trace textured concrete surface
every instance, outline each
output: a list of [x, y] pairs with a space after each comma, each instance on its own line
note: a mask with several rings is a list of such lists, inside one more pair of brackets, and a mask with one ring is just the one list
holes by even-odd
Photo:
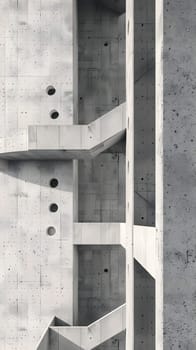
[[[72, 241], [74, 183], [73, 178], [73, 166], [71, 161], [64, 162], [52, 161], [48, 162], [28, 161], [8, 162], [1, 161], [0, 166], [1, 191], [0, 212], [1, 229], [0, 244], [0, 264], [1, 268], [0, 285], [0, 309], [4, 321], [1, 325], [0, 338], [0, 348], [7, 350], [35, 349], [37, 342], [51, 320], [56, 315], [70, 323], [73, 323], [73, 298], [74, 278], [73, 273], [74, 255]], [[26, 143], [25, 134], [28, 125], [52, 125], [73, 124], [74, 118], [73, 112], [74, 100], [73, 92], [74, 30], [75, 21], [72, 0], [64, 2], [59, 0], [36, 1], [8, 1], [2, 0], [0, 6], [0, 137], [8, 137], [8, 146], [12, 149], [21, 143], [18, 135], [22, 135], [22, 144]], [[53, 178], [57, 178], [59, 182], [57, 188], [52, 188], [49, 181]], [[53, 86], [55, 90], [53, 96], [48, 94], [48, 86]], [[53, 119], [51, 114], [56, 110], [59, 114], [58, 119]], [[56, 213], [50, 210], [50, 204], [58, 206]], [[17, 135], [13, 141], [12, 135]]]
[[[73, 202], [73, 175], [71, 162], [8, 162], [1, 161], [0, 168], [1, 193], [0, 210], [1, 231], [0, 242], [0, 264], [1, 268], [0, 291], [0, 309], [4, 321], [1, 325], [0, 348], [12, 350], [34, 349], [40, 337], [50, 321], [55, 315], [71, 323], [73, 318], [73, 248], [72, 244]], [[57, 178], [60, 185], [56, 188], [50, 187], [51, 178]], [[49, 208], [52, 203], [58, 203], [58, 211], [52, 213]], [[57, 233], [53, 236], [48, 235], [47, 231], [50, 226], [54, 227]]]
[[125, 155], [121, 153], [103, 153], [94, 159], [82, 161], [79, 162], [79, 222], [123, 222], [125, 219], [125, 211], [124, 207], [125, 199], [125, 168], [124, 170]]
[[[39, 134], [39, 146], [49, 142], [51, 149], [58, 143], [57, 134], [61, 131], [64, 145], [69, 141], [63, 131], [78, 120], [87, 131], [89, 122], [94, 126], [100, 123], [98, 118], [117, 107], [125, 101], [125, 28], [127, 35], [127, 103], [126, 107], [127, 125], [126, 155], [125, 138], [92, 160], [82, 160], [74, 173], [72, 161], [35, 161], [0, 162], [0, 219], [2, 231], [0, 239], [0, 306], [3, 322], [0, 331], [0, 350], [34, 350], [40, 337], [44, 333], [42, 350], [69, 348], [75, 350], [79, 349], [59, 334], [48, 344], [50, 331], [44, 334], [55, 315], [69, 324], [77, 323], [77, 303], [79, 308], [78, 323], [85, 326], [127, 301], [127, 349], [143, 350], [154, 350], [156, 340], [156, 350], [196, 350], [195, 299], [195, 195], [194, 191], [195, 163], [195, 56], [195, 4], [193, 0], [156, 1], [156, 124], [155, 114], [155, 2], [151, 0], [127, 1], [127, 15], [125, 19], [123, 1], [103, 0], [81, 0], [78, 4], [78, 49], [75, 35], [76, 21], [75, 2], [56, 0], [38, 1], [3, 1], [0, 5], [0, 137], [8, 137], [8, 150], [26, 142], [26, 131], [29, 125], [38, 125], [39, 131], [47, 125], [47, 132]], [[74, 236], [73, 222], [77, 215], [80, 223], [103, 223], [109, 236], [111, 228], [106, 224], [126, 222], [125, 249], [117, 245], [97, 246], [82, 244], [78, 249], [73, 246]], [[97, 348], [102, 350], [125, 349], [125, 334], [122, 332]], [[153, 235], [148, 241], [142, 225], [154, 226]], [[164, 334], [162, 330], [162, 288], [164, 276]], [[58, 188], [50, 188], [51, 178], [59, 178]], [[133, 245], [142, 233], [141, 249], [136, 250]], [[47, 89], [52, 84], [56, 90], [54, 95], [48, 96]], [[57, 212], [50, 212], [50, 204], [58, 204]], [[52, 119], [50, 114], [56, 110], [59, 114], [58, 119]], [[164, 18], [164, 39], [162, 56], [162, 22]], [[155, 177], [155, 123], [156, 127], [156, 182]], [[77, 113], [77, 73], [79, 73], [78, 96], [79, 100]], [[82, 136], [91, 138], [94, 127]], [[141, 230], [135, 237], [134, 222]], [[55, 227], [55, 236], [50, 235], [49, 227]], [[143, 265], [133, 263], [134, 255]], [[135, 136], [135, 152], [133, 155], [133, 132]], [[163, 262], [161, 240], [164, 234]], [[50, 158], [55, 158], [58, 154], [50, 152]], [[153, 248], [150, 258], [145, 253]], [[50, 134], [50, 127], [58, 131]], [[76, 190], [78, 176], [78, 203]], [[47, 157], [43, 151], [39, 158]], [[156, 315], [156, 337], [155, 341], [155, 311]], [[135, 203], [132, 197], [135, 186]], [[77, 133], [75, 138], [81, 148]], [[78, 214], [73, 211], [78, 204]], [[143, 267], [155, 277], [156, 282]], [[88, 228], [84, 235], [91, 235]], [[133, 52], [136, 61], [133, 67]], [[162, 83], [165, 91], [162, 97]], [[77, 258], [80, 263], [77, 272]], [[133, 158], [135, 166], [133, 175]], [[92, 234], [99, 232], [97, 228]]]
[[[74, 39], [72, 30], [74, 21], [72, 6], [73, 0], [68, 0], [65, 2], [58, 0], [49, 0], [42, 2], [38, 0], [32, 1], [28, 0], [24, 1], [19, 1], [15, 0], [11, 1], [2, 0], [0, 4], [1, 33], [0, 40], [1, 59], [0, 60], [0, 86], [1, 98], [0, 121], [1, 125], [0, 136], [11, 135], [14, 131], [23, 129], [30, 124], [73, 124], [73, 45]], [[56, 93], [49, 97], [46, 91], [48, 86], [54, 86]], [[56, 109], [59, 113], [59, 118], [55, 119], [51, 119], [50, 112]]]
[[163, 125], [163, 144], [164, 184], [164, 206], [163, 210], [164, 240], [163, 244], [164, 254], [164, 349], [183, 349], [192, 350], [196, 348], [196, 320], [195, 311], [196, 289], [195, 285], [196, 273], [195, 257], [196, 253], [195, 248], [196, 244], [195, 235], [196, 222], [195, 209], [196, 190], [195, 185], [195, 142], [196, 88], [195, 84], [196, 76], [196, 52], [195, 37], [196, 3], [192, 0], [187, 2], [181, 1], [164, 2], [164, 40], [163, 63], [164, 82], [163, 89], [164, 106]]
[[120, 104], [125, 101], [125, 15], [120, 16], [112, 11], [105, 8], [97, 1], [88, 0], [78, 1], [78, 40], [79, 48], [78, 52], [79, 78], [79, 84], [78, 88], [79, 98], [79, 123], [87, 124], [91, 121], [96, 119]]

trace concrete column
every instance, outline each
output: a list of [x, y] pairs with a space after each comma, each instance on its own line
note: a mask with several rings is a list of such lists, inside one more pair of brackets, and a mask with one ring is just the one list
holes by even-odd
[[132, 1], [126, 1], [126, 79], [127, 123], [126, 166], [126, 350], [134, 350], [134, 279], [134, 271], [133, 248], [133, 235], [134, 213], [134, 59], [133, 55], [134, 45], [134, 2]]
[[156, 53], [155, 57], [156, 73], [156, 114], [155, 121], [156, 129], [155, 145], [156, 143], [155, 166], [155, 207], [156, 243], [156, 266], [155, 309], [156, 316], [155, 318], [156, 322], [155, 329], [155, 338], [156, 350], [163, 350], [163, 233], [164, 235], [163, 226], [163, 194], [164, 190], [163, 183], [163, 59], [163, 1], [156, 0]]

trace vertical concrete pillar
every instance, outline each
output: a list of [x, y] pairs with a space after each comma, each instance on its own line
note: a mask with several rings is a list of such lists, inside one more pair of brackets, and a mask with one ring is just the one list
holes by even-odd
[[156, 42], [155, 60], [156, 78], [156, 102], [155, 125], [155, 146], [156, 144], [155, 151], [155, 215], [156, 237], [156, 270], [155, 301], [155, 318], [156, 322], [155, 329], [155, 338], [156, 350], [163, 350], [163, 233], [164, 235], [163, 226], [163, 194], [164, 190], [163, 183], [163, 1], [156, 0], [156, 36], [155, 34]]
[[129, 1], [127, 0], [126, 3], [126, 86], [127, 116], [126, 161], [126, 350], [134, 350], [134, 277], [133, 243], [134, 205], [134, 58], [133, 54], [134, 46], [134, 0]]

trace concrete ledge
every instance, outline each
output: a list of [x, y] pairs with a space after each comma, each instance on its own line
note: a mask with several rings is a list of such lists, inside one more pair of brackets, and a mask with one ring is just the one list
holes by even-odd
[[75, 223], [74, 226], [74, 244], [77, 245], [118, 245], [122, 244], [121, 238], [123, 233], [125, 230], [125, 223]]
[[0, 139], [0, 158], [17, 159], [22, 159], [27, 158], [33, 159], [52, 158], [59, 159], [93, 157], [110, 147], [121, 139], [125, 132], [126, 127], [125, 124], [126, 104], [124, 103], [93, 122], [87, 125], [70, 125], [46, 126], [35, 125], [30, 126], [26, 129], [18, 131], [7, 137]]

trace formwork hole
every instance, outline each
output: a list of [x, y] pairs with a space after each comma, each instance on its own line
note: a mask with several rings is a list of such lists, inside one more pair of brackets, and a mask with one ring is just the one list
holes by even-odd
[[51, 226], [47, 228], [47, 233], [50, 237], [51, 236], [55, 235], [56, 231], [55, 227]]
[[46, 90], [47, 94], [50, 96], [54, 95], [56, 91], [56, 89], [52, 86], [48, 86]]
[[55, 188], [58, 186], [58, 180], [56, 178], [52, 178], [50, 181], [50, 187]]
[[49, 208], [50, 208], [50, 211], [54, 213], [55, 211], [56, 213], [58, 209], [58, 205], [56, 203], [52, 203]]
[[51, 120], [52, 119], [57, 119], [59, 116], [59, 112], [55, 110], [52, 110], [50, 113]]

